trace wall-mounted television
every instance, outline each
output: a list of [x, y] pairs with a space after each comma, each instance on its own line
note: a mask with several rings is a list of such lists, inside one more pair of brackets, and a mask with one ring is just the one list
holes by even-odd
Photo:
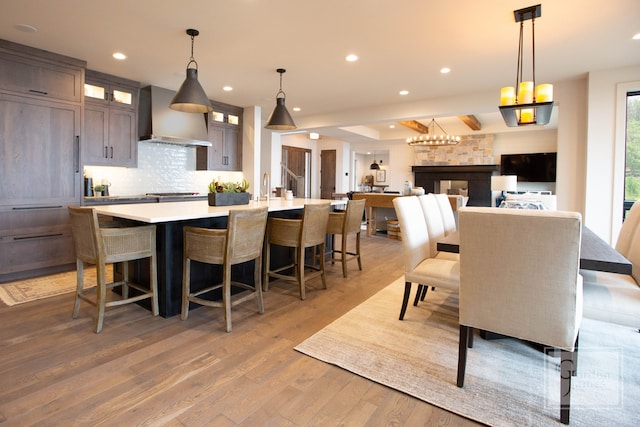
[[513, 154], [505, 154], [501, 155], [501, 175], [518, 175], [518, 181], [529, 182], [556, 182], [556, 167], [557, 153], [553, 152], [551, 153], [535, 153]]

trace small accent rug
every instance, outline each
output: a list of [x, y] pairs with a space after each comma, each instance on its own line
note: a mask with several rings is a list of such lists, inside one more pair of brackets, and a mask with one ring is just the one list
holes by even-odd
[[[76, 287], [76, 270], [73, 271], [60, 273], [0, 284], [0, 298], [6, 305], [11, 306], [67, 293], [74, 292]], [[85, 276], [84, 278], [85, 288], [95, 284], [96, 282], [96, 271], [95, 267], [85, 267]], [[107, 277], [112, 277], [112, 267], [110, 264], [107, 268]]]
[[[456, 386], [459, 329], [458, 322], [458, 295], [442, 289], [428, 292], [427, 298], [416, 307], [409, 304], [404, 321], [398, 320], [404, 287], [404, 278], [400, 278], [360, 305], [333, 322], [297, 346], [296, 350], [470, 419], [489, 425], [502, 426], [528, 426], [559, 425], [559, 401], [560, 395], [559, 358], [547, 355], [533, 346], [515, 339], [485, 340], [476, 335], [473, 348], [469, 348], [464, 389]], [[584, 318], [581, 329], [577, 376], [572, 379], [570, 426], [637, 426], [640, 407], [640, 334], [635, 330]]]

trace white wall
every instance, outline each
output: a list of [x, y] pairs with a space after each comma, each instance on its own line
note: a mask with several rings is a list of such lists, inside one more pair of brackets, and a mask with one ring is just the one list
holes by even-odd
[[624, 177], [624, 168], [620, 166], [619, 156], [620, 146], [624, 144], [624, 138], [617, 123], [625, 111], [619, 111], [620, 86], [640, 88], [640, 66], [629, 67], [589, 73], [586, 121], [587, 125], [586, 145], [585, 202], [584, 208], [585, 222], [593, 231], [610, 242], [615, 242], [622, 220], [622, 185]]

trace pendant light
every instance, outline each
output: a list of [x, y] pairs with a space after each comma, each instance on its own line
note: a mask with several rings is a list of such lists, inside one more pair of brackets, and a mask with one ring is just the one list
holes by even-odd
[[[372, 170], [380, 170], [380, 167], [378, 163], [376, 163], [375, 156], [375, 151], [374, 153], [374, 157], [373, 161], [370, 166], [369, 169]], [[382, 160], [379, 162], [382, 163]]]
[[[541, 84], [536, 86], [535, 67], [535, 18], [541, 17], [541, 4], [513, 11], [516, 22], [520, 22], [520, 27], [516, 83], [516, 87], [502, 87], [501, 92], [499, 109], [507, 126], [513, 127], [533, 124], [544, 125], [549, 123], [550, 118], [553, 107], [553, 88], [551, 84]], [[531, 20], [532, 34], [532, 81], [523, 81], [523, 38], [524, 24], [526, 20]]]
[[286, 96], [282, 88], [282, 74], [286, 72], [286, 69], [280, 68], [276, 70], [280, 75], [280, 88], [276, 95], [276, 106], [269, 118], [265, 127], [266, 129], [279, 130], [289, 130], [296, 129], [296, 126], [285, 105], [285, 100]]
[[[177, 111], [193, 113], [207, 113], [213, 111], [211, 104], [206, 94], [198, 81], [197, 74], [197, 63], [193, 57], [194, 38], [199, 35], [199, 31], [195, 29], [187, 29], [186, 32], [191, 38], [191, 56], [186, 68], [186, 78], [171, 102], [170, 108]], [[192, 63], [195, 64], [195, 68], [188, 68]]]

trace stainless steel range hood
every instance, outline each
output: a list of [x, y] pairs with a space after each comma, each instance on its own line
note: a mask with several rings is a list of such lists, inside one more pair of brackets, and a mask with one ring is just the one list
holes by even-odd
[[175, 94], [174, 91], [154, 86], [148, 86], [140, 89], [138, 122], [139, 140], [143, 141], [181, 145], [186, 146], [212, 146], [208, 140], [207, 123], [206, 115], [198, 113], [187, 113], [173, 110], [168, 107]]

